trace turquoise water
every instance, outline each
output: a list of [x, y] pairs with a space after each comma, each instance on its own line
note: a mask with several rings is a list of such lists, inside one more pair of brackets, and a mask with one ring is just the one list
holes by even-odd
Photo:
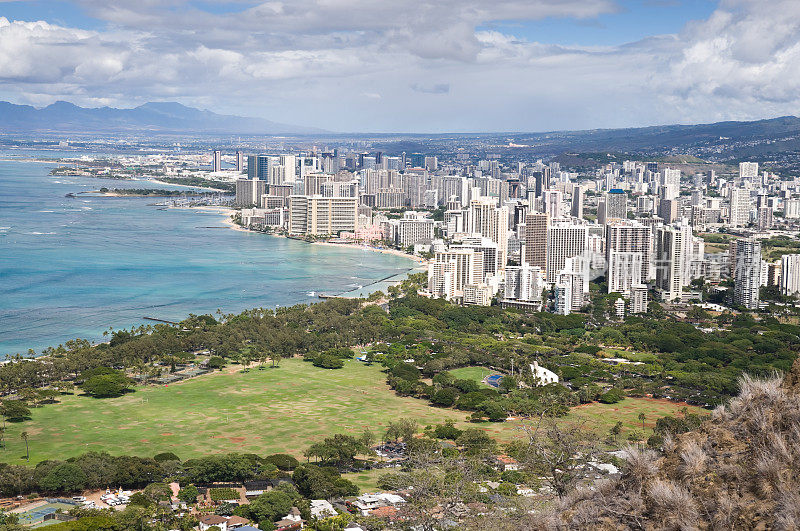
[[159, 200], [151, 198], [65, 197], [65, 193], [110, 188], [155, 188], [157, 184], [139, 181], [114, 181], [90, 178], [48, 176], [55, 164], [0, 160], [0, 356], [58, 344], [75, 337], [101, 341], [103, 330], [144, 324], [143, 316], [176, 321], [192, 313], [236, 312], [253, 307], [271, 307], [318, 301], [317, 293], [344, 293], [406, 271], [415, 265], [410, 259], [361, 250], [316, 246], [277, 237], [232, 230], [221, 225], [224, 215], [183, 209], [161, 209], [150, 205]]

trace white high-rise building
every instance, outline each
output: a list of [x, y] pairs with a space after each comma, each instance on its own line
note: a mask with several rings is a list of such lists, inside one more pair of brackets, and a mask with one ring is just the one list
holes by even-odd
[[587, 226], [570, 222], [554, 220], [547, 230], [547, 283], [557, 283], [557, 275], [564, 269], [567, 258], [586, 255], [588, 244], [588, 233]]
[[637, 252], [611, 251], [609, 255], [608, 272], [607, 277], [608, 293], [616, 292], [625, 295], [630, 294], [634, 285], [641, 285], [642, 272], [642, 252]]
[[403, 216], [398, 222], [397, 233], [397, 244], [402, 248], [410, 247], [418, 243], [430, 243], [433, 238], [434, 232], [434, 224], [431, 218], [426, 217], [425, 213], [412, 211], [406, 211]]
[[784, 202], [784, 217], [787, 219], [796, 219], [800, 218], [800, 199], [786, 199]]
[[468, 231], [472, 233], [476, 233], [486, 237], [498, 244], [498, 263], [500, 269], [504, 269], [507, 263], [509, 219], [508, 206], [497, 208], [497, 198], [489, 197], [479, 197], [471, 200], [469, 204]]
[[472, 249], [453, 249], [436, 253], [434, 259], [429, 263], [428, 278], [428, 290], [432, 296], [450, 300], [454, 298], [463, 298], [465, 286], [480, 283], [480, 279], [483, 273], [482, 255]]
[[730, 193], [730, 225], [733, 227], [744, 227], [750, 222], [751, 198], [749, 189], [741, 188], [731, 188]]
[[562, 210], [563, 200], [563, 193], [559, 190], [545, 190], [543, 193], [543, 201], [544, 213], [545, 213], [552, 218], [561, 218], [563, 214]]
[[635, 314], [642, 313], [646, 313], [648, 309], [648, 287], [640, 284], [632, 287], [630, 296], [629, 313]]
[[506, 268], [506, 278], [504, 286], [504, 299], [524, 301], [525, 302], [541, 302], [542, 298], [542, 293], [546, 286], [542, 269], [538, 267], [532, 267], [527, 264], [520, 266], [510, 266]]
[[800, 293], [800, 254], [792, 254], [781, 256], [781, 272], [780, 285], [781, 291], [784, 295], [791, 296]]
[[290, 183], [294, 183], [296, 179], [297, 156], [293, 155], [281, 155], [279, 159], [279, 164], [282, 168], [282, 173], [279, 184]]
[[555, 309], [555, 313], [561, 315], [569, 315], [572, 311], [572, 303], [573, 299], [572, 294], [572, 283], [568, 282], [563, 283], [557, 283], [554, 287]]
[[289, 215], [289, 233], [299, 235], [338, 235], [341, 231], [353, 232], [357, 229], [358, 209], [358, 199], [354, 197], [324, 197], [319, 195], [309, 196], [294, 195], [289, 197], [290, 210]]
[[667, 226], [657, 228], [655, 268], [656, 272], [656, 286], [661, 292], [662, 300], [671, 302], [682, 297], [682, 286], [686, 285], [684, 274], [685, 249], [684, 232], [676, 228]]
[[739, 175], [741, 180], [747, 182], [754, 183], [758, 178], [759, 168], [759, 164], [756, 162], [741, 162], [739, 165]]
[[650, 227], [635, 221], [620, 221], [607, 225], [606, 230], [606, 239], [605, 243], [606, 263], [610, 262], [610, 256], [612, 252], [633, 252], [642, 254], [641, 273], [641, 280], [636, 284], [646, 284], [653, 278], [652, 267], [653, 243], [653, 233]]
[[761, 283], [761, 277], [762, 263], [760, 242], [752, 239], [738, 239], [736, 243], [736, 254], [734, 268], [734, 304], [743, 306], [748, 309], [759, 309], [759, 290]]
[[661, 170], [661, 179], [660, 186], [662, 190], [661, 197], [665, 199], [676, 199], [680, 193], [681, 170], [677, 169], [664, 168], [666, 169]]

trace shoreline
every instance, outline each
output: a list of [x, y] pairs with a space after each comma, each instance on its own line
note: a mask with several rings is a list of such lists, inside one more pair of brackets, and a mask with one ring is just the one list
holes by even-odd
[[211, 213], [218, 213], [224, 216], [222, 223], [234, 230], [251, 233], [255, 233], [275, 237], [290, 239], [313, 245], [320, 245], [359, 250], [366, 250], [379, 253], [392, 255], [410, 259], [415, 263], [414, 269], [428, 266], [428, 261], [418, 256], [412, 255], [398, 249], [376, 247], [372, 245], [354, 242], [345, 242], [341, 243], [326, 241], [317, 241], [309, 242], [295, 238], [290, 238], [285, 235], [252, 230], [241, 226], [233, 222], [231, 218], [237, 210], [231, 207], [215, 206], [188, 206], [184, 207], [168, 207], [172, 208], [187, 209]]

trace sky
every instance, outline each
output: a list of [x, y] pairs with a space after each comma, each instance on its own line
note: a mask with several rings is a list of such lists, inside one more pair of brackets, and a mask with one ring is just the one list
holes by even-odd
[[50, 0], [0, 1], [0, 100], [40, 107], [62, 99], [85, 107], [133, 107], [149, 101], [174, 101], [219, 113], [249, 116], [343, 132], [466, 132], [566, 130], [758, 119], [798, 113], [800, 101], [800, 3], [796, 0], [268, 0]]

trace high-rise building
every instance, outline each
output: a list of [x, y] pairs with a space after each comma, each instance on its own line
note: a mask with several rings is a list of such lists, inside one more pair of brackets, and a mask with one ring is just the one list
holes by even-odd
[[503, 294], [504, 299], [521, 301], [526, 302], [541, 302], [542, 298], [542, 293], [545, 288], [545, 284], [543, 276], [543, 271], [538, 267], [532, 267], [524, 263], [522, 266], [510, 266], [506, 268], [506, 274]]
[[731, 188], [730, 193], [730, 203], [729, 208], [730, 214], [730, 218], [729, 222], [732, 227], [745, 227], [749, 222], [750, 216], [751, 202], [749, 189], [741, 188]]
[[280, 182], [275, 184], [294, 183], [296, 180], [297, 157], [294, 155], [281, 155], [279, 158], [279, 164], [282, 168], [282, 175], [278, 178]]
[[547, 215], [542, 213], [534, 213], [528, 212], [526, 216], [525, 225], [525, 261], [533, 267], [539, 267], [542, 271], [546, 271], [547, 267], [547, 256], [549, 219]]
[[622, 189], [613, 189], [606, 193], [605, 200], [605, 219], [606, 223], [612, 220], [619, 220], [627, 218], [627, 194]]
[[754, 183], [758, 178], [759, 168], [759, 164], [756, 162], [741, 162], [739, 165], [739, 176], [742, 182], [747, 182]]
[[241, 174], [244, 170], [244, 156], [243, 152], [237, 150], [236, 152], [235, 159], [235, 171]]
[[767, 206], [762, 206], [757, 209], [757, 226], [759, 231], [765, 231], [771, 229], [773, 225], [773, 212], [771, 207]]
[[629, 312], [633, 314], [644, 313], [648, 311], [648, 287], [640, 284], [632, 286], [630, 296]]
[[497, 198], [485, 197], [470, 200], [468, 224], [468, 232], [479, 234], [493, 240], [498, 246], [498, 262], [501, 269], [505, 267], [507, 263], [508, 237], [508, 225], [509, 221], [508, 206], [497, 208]]
[[546, 214], [552, 218], [561, 218], [563, 214], [562, 210], [563, 200], [563, 193], [559, 190], [547, 190], [543, 192], [542, 203], [543, 209]]
[[482, 260], [482, 255], [471, 249], [456, 249], [436, 253], [434, 259], [430, 262], [428, 270], [428, 290], [433, 297], [449, 299], [463, 298], [465, 286], [478, 283], [478, 279], [482, 274], [483, 269]]
[[564, 221], [553, 221], [547, 231], [547, 261], [546, 268], [547, 274], [546, 278], [548, 283], [555, 283], [558, 279], [558, 275], [564, 268], [568, 258], [587, 255], [588, 235], [587, 225], [578, 224]]
[[221, 171], [221, 151], [215, 150], [212, 157], [212, 172], [217, 172]]
[[561, 315], [569, 315], [572, 311], [572, 285], [569, 281], [562, 283], [558, 283], [553, 287], [555, 303], [555, 313]]
[[576, 184], [573, 186], [572, 197], [571, 212], [571, 216], [580, 220], [583, 219], [584, 197], [583, 190], [582, 186]]
[[800, 254], [792, 254], [781, 256], [781, 268], [780, 287], [781, 291], [784, 295], [791, 296], [800, 293]]
[[606, 228], [606, 239], [605, 243], [606, 263], [610, 262], [612, 252], [629, 252], [641, 254], [641, 279], [635, 284], [647, 284], [652, 278], [653, 233], [650, 227], [635, 221], [620, 221], [609, 224]]
[[667, 199], [674, 199], [679, 196], [680, 192], [681, 170], [666, 168], [661, 171], [661, 179], [660, 186], [662, 190], [661, 193], [661, 197]]
[[634, 285], [641, 285], [642, 272], [642, 252], [637, 252], [611, 251], [609, 254], [608, 271], [607, 275], [608, 293], [616, 292], [625, 295], [630, 294]]
[[654, 261], [656, 272], [656, 287], [660, 290], [662, 300], [671, 302], [682, 297], [682, 287], [687, 284], [684, 276], [685, 250], [684, 232], [671, 226], [666, 226], [657, 228], [656, 245], [656, 256]]
[[354, 232], [357, 227], [358, 211], [358, 198], [352, 197], [333, 197], [294, 195], [289, 197], [290, 210], [289, 215], [289, 234], [319, 235], [337, 235], [343, 231]]
[[434, 232], [433, 219], [427, 217], [423, 212], [406, 211], [398, 222], [397, 235], [397, 244], [402, 248], [410, 247], [418, 243], [430, 243], [433, 238]]
[[239, 179], [236, 181], [235, 196], [235, 202], [236, 206], [249, 207], [258, 206], [261, 196], [266, 193], [266, 185], [265, 181], [258, 179]]
[[734, 304], [742, 306], [748, 309], [759, 309], [759, 294], [762, 264], [760, 242], [752, 239], [738, 239], [736, 243], [736, 262], [734, 266]]

